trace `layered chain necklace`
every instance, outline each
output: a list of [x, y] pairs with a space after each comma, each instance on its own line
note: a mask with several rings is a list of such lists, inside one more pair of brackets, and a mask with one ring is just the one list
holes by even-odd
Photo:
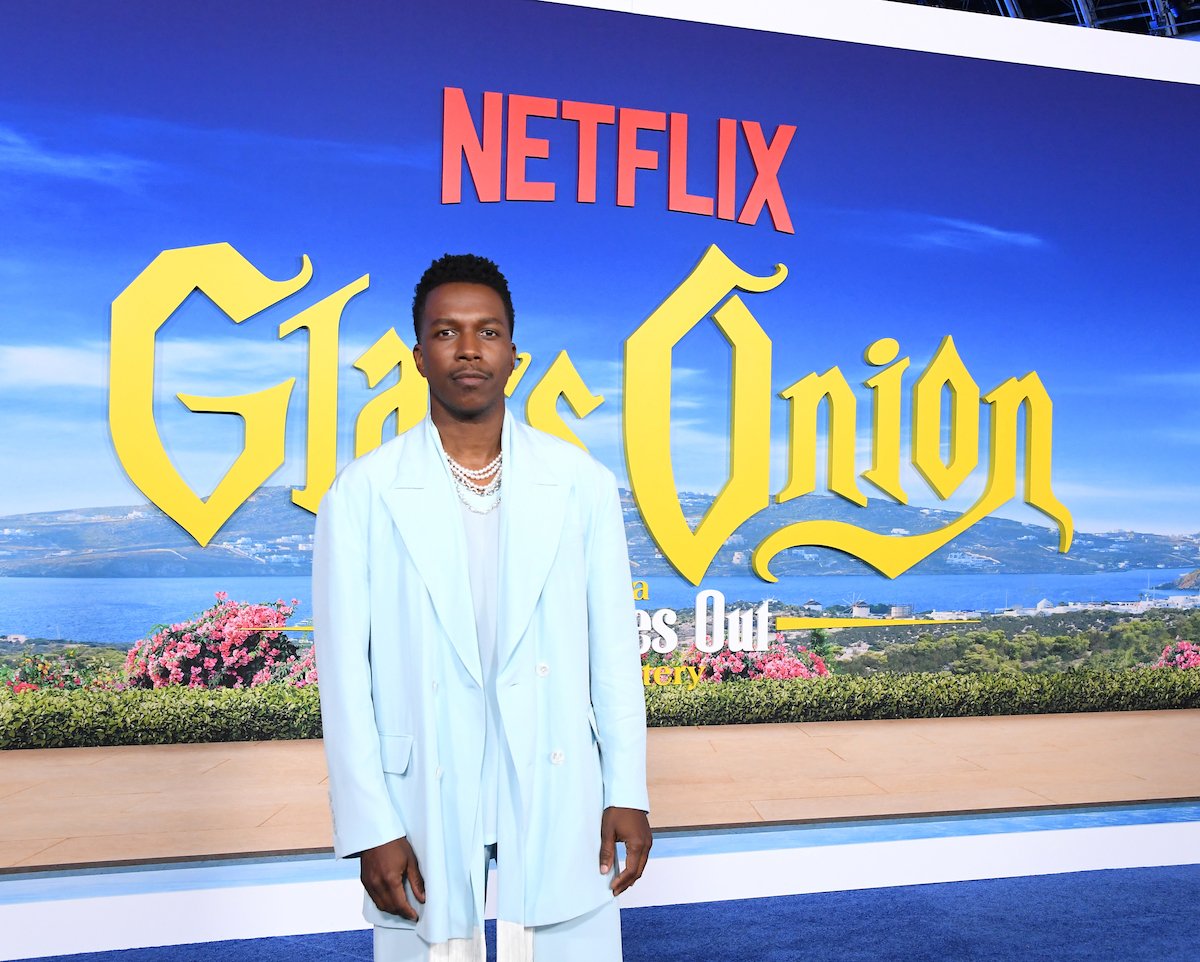
[[468, 469], [447, 454], [446, 459], [454, 481], [457, 495], [463, 505], [473, 512], [480, 514], [487, 514], [496, 508], [500, 502], [500, 492], [503, 464], [503, 450], [491, 462], [479, 469]]

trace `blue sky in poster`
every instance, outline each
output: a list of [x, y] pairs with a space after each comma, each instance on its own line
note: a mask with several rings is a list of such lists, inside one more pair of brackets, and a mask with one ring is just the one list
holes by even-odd
[[[161, 249], [228, 240], [271, 277], [291, 276], [305, 252], [316, 265], [314, 280], [297, 298], [237, 328], [194, 299], [166, 327], [159, 357], [161, 421], [172, 455], [198, 491], [214, 484], [242, 442], [235, 419], [187, 415], [172, 393], [242, 394], [303, 373], [303, 341], [274, 339], [278, 321], [368, 271], [372, 289], [349, 306], [344, 319], [342, 419], [347, 428], [368, 394], [349, 362], [391, 324], [408, 341], [410, 286], [429, 259], [445, 250], [476, 249], [499, 259], [517, 292], [518, 346], [534, 354], [535, 374], [564, 346], [605, 404], [578, 429], [597, 455], [619, 471], [620, 344], [714, 242], [746, 270], [764, 275], [779, 261], [791, 271], [782, 288], [746, 301], [774, 342], [774, 388], [837, 364], [853, 383], [869, 375], [860, 355], [875, 337], [896, 336], [917, 372], [948, 333], [984, 391], [1010, 376], [1037, 369], [1055, 402], [1055, 484], [1081, 530], [1200, 531], [1200, 433], [1189, 416], [1200, 377], [1194, 314], [1200, 282], [1186, 264], [1200, 237], [1200, 201], [1186, 188], [1187, 159], [1200, 155], [1197, 127], [1179, 121], [1200, 107], [1197, 88], [677, 23], [514, 0], [484, 4], [401, 5], [313, 3], [168, 5], [6, 4], [0, 16], [0, 432], [10, 452], [0, 513], [139, 501], [113, 457], [105, 423], [108, 303]], [[531, 162], [529, 176], [558, 182], [558, 202], [439, 205], [441, 87], [462, 86], [476, 107], [484, 89], [689, 113], [692, 191], [711, 191], [718, 116], [799, 127], [780, 176], [797, 234], [776, 233], [765, 215], [752, 227], [666, 211], [666, 170], [638, 174], [636, 208], [613, 206], [615, 131], [601, 131], [598, 203], [574, 203], [575, 125], [534, 120], [531, 132], [551, 139], [551, 159]], [[715, 332], [701, 330], [677, 351], [675, 460], [682, 487], [716, 491], [725, 474], [725, 349]], [[303, 463], [303, 396], [291, 410], [288, 461], [276, 481], [299, 482]], [[782, 481], [787, 409], [776, 402], [774, 470]], [[666, 135], [644, 134], [638, 142], [665, 155]], [[909, 478], [916, 503], [937, 504], [933, 493]], [[866, 415], [859, 411], [864, 469], [869, 463]], [[952, 505], [980, 490], [980, 469]], [[751, 179], [743, 153], [741, 194]]]

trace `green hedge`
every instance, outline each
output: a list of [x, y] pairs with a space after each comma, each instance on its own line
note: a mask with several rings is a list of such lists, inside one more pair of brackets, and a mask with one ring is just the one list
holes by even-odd
[[192, 689], [184, 688], [132, 689], [121, 692], [90, 690], [25, 692], [0, 697], [0, 749], [244, 741], [270, 739], [300, 739], [321, 737], [320, 714], [317, 688], [272, 684], [249, 689]]
[[1076, 670], [1051, 674], [956, 674], [946, 673], [878, 674], [866, 677], [834, 676], [807, 682], [760, 680], [721, 685], [703, 684], [691, 692], [668, 686], [647, 688], [647, 723], [657, 727], [781, 722], [828, 721], [925, 717], [947, 717], [1188, 708], [1200, 707], [1200, 672], [1163, 669], [1129, 669], [1116, 671]]
[[[1129, 669], [1116, 671], [1077, 670], [1054, 674], [880, 674], [867, 677], [832, 676], [814, 681], [754, 681], [701, 685], [689, 693], [684, 686], [647, 687], [647, 722], [654, 727], [784, 722], [1056, 713], [1060, 712], [1200, 708], [1200, 672], [1169, 669]], [[268, 685], [244, 690], [167, 688], [118, 692], [85, 690], [28, 692], [0, 696], [0, 749], [318, 738], [321, 733], [317, 689]]]

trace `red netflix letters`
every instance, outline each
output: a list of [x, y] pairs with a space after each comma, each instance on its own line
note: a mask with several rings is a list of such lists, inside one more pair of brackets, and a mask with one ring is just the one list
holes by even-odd
[[[529, 161], [550, 157], [550, 140], [529, 135], [529, 117], [574, 122], [578, 149], [576, 200], [580, 203], [596, 203], [599, 127], [616, 125], [617, 152], [615, 201], [618, 206], [633, 207], [637, 198], [638, 171], [658, 171], [662, 165], [659, 150], [639, 145], [639, 132], [667, 132], [667, 209], [754, 225], [765, 207], [777, 231], [795, 233], [779, 180], [780, 169], [797, 128], [780, 124], [769, 140], [758, 122], [720, 118], [717, 123], [717, 168], [715, 198], [688, 191], [689, 115], [599, 104], [495, 92], [483, 93], [482, 112], [476, 120], [462, 88], [444, 88], [441, 199], [444, 204], [461, 203], [464, 165], [481, 202], [497, 202], [503, 199], [511, 201], [554, 201], [557, 185], [552, 181], [530, 179]], [[740, 129], [754, 169], [754, 179], [738, 210], [736, 170]]]

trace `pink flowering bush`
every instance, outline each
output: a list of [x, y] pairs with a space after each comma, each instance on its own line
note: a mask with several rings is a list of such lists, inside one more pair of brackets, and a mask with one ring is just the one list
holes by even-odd
[[682, 655], [682, 664], [704, 667], [704, 681], [717, 683], [746, 679], [810, 679], [828, 676], [830, 672], [822, 657], [803, 646], [790, 646], [781, 634], [776, 634], [776, 640], [764, 651], [735, 652], [725, 648], [713, 653], [706, 653], [693, 646]]
[[126, 656], [125, 672], [129, 687], [154, 688], [181, 684], [191, 688], [254, 687], [275, 681], [304, 687], [317, 681], [311, 648], [303, 654], [282, 629], [299, 602], [260, 604], [230, 601], [225, 592], [216, 592], [217, 604], [188, 621], [159, 627], [148, 637], [137, 641]]
[[1165, 647], [1158, 661], [1154, 663], [1154, 668], [1172, 667], [1182, 669], [1189, 669], [1200, 668], [1200, 646], [1186, 640], [1177, 640]]
[[306, 687], [317, 683], [317, 670], [315, 662], [315, 648], [310, 646], [302, 656], [290, 658], [285, 664], [286, 671], [282, 680], [296, 687]]

